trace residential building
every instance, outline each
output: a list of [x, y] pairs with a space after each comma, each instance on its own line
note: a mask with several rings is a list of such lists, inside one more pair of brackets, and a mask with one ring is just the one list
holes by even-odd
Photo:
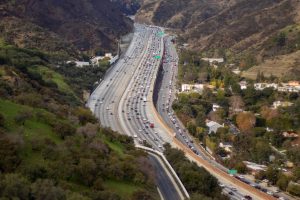
[[247, 161], [243, 161], [244, 165], [245, 164], [247, 168], [248, 169], [252, 172], [250, 173], [254, 175], [260, 172], [261, 171], [265, 171], [267, 170], [267, 166], [265, 165], [261, 165], [251, 162]]
[[204, 88], [204, 85], [202, 84], [182, 84], [181, 89], [182, 92], [189, 92], [191, 91], [202, 92]]
[[206, 122], [206, 126], [210, 129], [209, 130], [208, 134], [215, 133], [216, 133], [219, 128], [223, 128], [225, 126], [223, 125], [222, 125], [214, 121], [207, 120]]
[[235, 74], [239, 75], [241, 72], [242, 71], [238, 68], [234, 69], [231, 71]]
[[223, 63], [224, 62], [224, 58], [202, 58], [202, 60], [207, 61], [211, 64], [212, 63], [216, 62], [219, 63]]
[[243, 90], [247, 89], [247, 81], [240, 81], [239, 83], [241, 90]]
[[277, 90], [278, 86], [278, 84], [276, 83], [255, 83], [254, 86], [255, 90], [263, 90], [267, 88], [274, 88], [272, 89]]
[[217, 104], [214, 103], [212, 107], [212, 109], [214, 112], [218, 110], [220, 107], [221, 109], [221, 106]]
[[290, 131], [286, 131], [281, 134], [286, 138], [298, 138], [299, 136], [296, 132]]
[[114, 59], [116, 57], [113, 57], [112, 53], [105, 53], [105, 55], [103, 56], [97, 56], [92, 58], [91, 61], [92, 64], [95, 65], [99, 64], [99, 60], [100, 61], [106, 58], [107, 59], [111, 60], [110, 61]]
[[276, 101], [274, 102], [273, 103], [273, 108], [276, 109], [279, 107], [288, 107], [293, 105], [293, 103], [286, 101]]
[[232, 144], [225, 142], [220, 142], [219, 145], [219, 147], [224, 149], [226, 152], [230, 152], [231, 154], [232, 150], [232, 146], [233, 148]]
[[81, 68], [88, 66], [90, 66], [90, 63], [89, 62], [79, 61], [68, 61], [66, 62], [67, 64], [71, 63], [75, 63], [75, 66]]

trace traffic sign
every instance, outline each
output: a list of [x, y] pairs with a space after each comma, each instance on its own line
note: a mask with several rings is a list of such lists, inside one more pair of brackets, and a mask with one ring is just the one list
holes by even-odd
[[228, 173], [233, 175], [237, 174], [237, 170], [233, 169], [229, 170], [228, 169]]

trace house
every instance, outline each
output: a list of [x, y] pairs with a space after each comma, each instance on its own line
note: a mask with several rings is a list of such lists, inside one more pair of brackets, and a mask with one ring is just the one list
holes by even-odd
[[269, 132], [274, 132], [274, 129], [267, 127], [266, 126], [266, 131]]
[[247, 81], [240, 81], [239, 83], [241, 90], [243, 90], [247, 89]]
[[227, 152], [232, 152], [232, 146], [233, 148], [232, 144], [224, 142], [220, 142], [219, 145], [220, 148], [222, 148]]
[[98, 56], [94, 57], [91, 59], [91, 63], [94, 65], [98, 65], [100, 63], [98, 62], [106, 58], [107, 59], [111, 61], [116, 57], [113, 57], [112, 53], [105, 53], [105, 55], [103, 56]]
[[212, 107], [212, 109], [214, 112], [218, 110], [220, 107], [221, 109], [221, 106], [217, 104], [214, 103]]
[[207, 61], [211, 64], [215, 62], [219, 63], [223, 63], [224, 62], [224, 58], [202, 58], [202, 60]]
[[79, 61], [68, 61], [66, 62], [67, 64], [74, 63], [76, 67], [83, 68], [83, 67], [90, 66], [90, 63], [89, 62]]
[[274, 88], [272, 89], [277, 90], [278, 86], [278, 84], [274, 83], [255, 83], [254, 86], [255, 90], [263, 90], [267, 88]]
[[261, 171], [265, 171], [267, 170], [267, 166], [265, 165], [261, 165], [251, 162], [247, 161], [243, 161], [244, 165], [245, 164], [247, 168], [248, 169], [252, 172], [250, 173], [254, 175], [260, 172]]
[[241, 72], [242, 71], [238, 68], [234, 69], [231, 71], [235, 74], [239, 75]]
[[204, 85], [202, 84], [182, 84], [181, 89], [182, 92], [189, 92], [191, 91], [202, 92], [204, 88]]
[[279, 107], [288, 107], [293, 105], [293, 103], [286, 101], [276, 101], [274, 102], [273, 103], [273, 108], [277, 109]]
[[208, 134], [215, 133], [216, 133], [219, 128], [223, 128], [225, 126], [223, 125], [222, 125], [214, 121], [207, 120], [206, 122], [206, 126], [210, 129], [209, 130]]
[[286, 131], [281, 134], [286, 138], [298, 138], [299, 136], [296, 132], [290, 131]]
[[300, 82], [298, 81], [289, 81], [288, 84], [288, 86], [296, 87], [300, 86]]

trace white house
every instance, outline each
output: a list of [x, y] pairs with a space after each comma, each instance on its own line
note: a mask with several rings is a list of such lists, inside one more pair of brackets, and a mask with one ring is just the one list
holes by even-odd
[[242, 71], [238, 68], [234, 69], [231, 71], [235, 74], [239, 75], [241, 72]]
[[279, 89], [278, 88], [278, 84], [274, 83], [255, 83], [254, 86], [255, 90], [264, 90], [266, 88], [273, 88], [275, 90]]
[[208, 121], [207, 120], [206, 125], [209, 129], [208, 135], [209, 134], [214, 133], [216, 133], [218, 129], [224, 127], [224, 125], [222, 125], [214, 121]]
[[243, 90], [247, 89], [247, 81], [240, 81], [239, 83], [241, 90]]
[[91, 64], [89, 62], [77, 61], [68, 61], [66, 62], [67, 64], [71, 63], [75, 63], [76, 67], [82, 68], [83, 67], [88, 66]]
[[219, 63], [223, 63], [224, 62], [224, 58], [202, 58], [202, 60], [207, 61], [211, 64], [211, 63], [215, 62]]
[[277, 109], [279, 107], [288, 107], [293, 105], [293, 103], [286, 101], [281, 102], [283, 101], [276, 101], [274, 102], [273, 103], [273, 108]]
[[226, 152], [232, 152], [232, 146], [233, 148], [232, 144], [224, 142], [220, 142], [219, 145], [219, 147], [223, 148]]
[[204, 88], [204, 85], [202, 84], [182, 84], [181, 89], [182, 92], [189, 92], [191, 91], [202, 92]]
[[221, 109], [221, 106], [215, 103], [214, 103], [212, 107], [212, 109], [214, 112], [218, 110], [220, 107]]
[[252, 174], [254, 174], [260, 171], [265, 171], [267, 170], [267, 166], [266, 165], [262, 165], [247, 161], [243, 161], [243, 162], [246, 166], [246, 167], [252, 171]]

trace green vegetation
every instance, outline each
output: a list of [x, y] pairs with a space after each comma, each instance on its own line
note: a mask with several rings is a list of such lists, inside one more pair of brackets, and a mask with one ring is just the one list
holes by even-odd
[[108, 180], [104, 182], [104, 187], [108, 188], [110, 190], [115, 192], [121, 196], [126, 198], [130, 198], [134, 193], [141, 189], [138, 185], [133, 184], [129, 182], [123, 182], [112, 180]]
[[43, 80], [46, 82], [51, 81], [55, 83], [57, 85], [58, 89], [65, 93], [71, 93], [72, 91], [70, 87], [65, 81], [62, 75], [59, 74], [48, 68], [44, 66], [34, 66], [29, 68], [29, 72], [33, 73], [37, 73], [41, 75]]
[[[165, 145], [165, 149], [164, 153], [167, 159], [177, 173], [179, 177], [185, 186], [190, 195], [196, 200], [205, 198], [209, 200], [216, 199], [224, 200], [228, 197], [221, 195], [221, 188], [219, 187], [217, 179], [211, 175], [202, 167], [198, 167], [196, 163], [191, 162], [187, 159], [182, 151], [175, 149], [171, 148], [170, 144]], [[202, 198], [198, 197], [201, 196]]]
[[82, 95], [82, 91], [84, 90], [91, 91], [96, 87], [95, 83], [98, 82], [100, 77], [103, 77], [106, 71], [109, 67], [110, 66], [109, 62], [105, 61], [103, 61], [97, 66], [91, 66], [82, 68], [78, 68], [73, 65], [72, 63], [66, 65], [62, 65], [61, 67], [56, 69], [56, 71], [63, 75], [65, 77], [66, 77], [68, 82], [76, 92], [77, 94]]
[[208, 66], [207, 62], [201, 60], [201, 55], [194, 52], [188, 51], [183, 51], [180, 55], [179, 67], [178, 72], [178, 79], [179, 83], [192, 83], [203, 82], [208, 81], [209, 77], [207, 77], [207, 73], [206, 71]]
[[[270, 180], [270, 183], [276, 185], [285, 191], [297, 194], [298, 184], [290, 184], [293, 182], [299, 182], [300, 176], [297, 176], [300, 162], [299, 139], [298, 139], [300, 128], [300, 98], [299, 94], [290, 92], [279, 92], [270, 88], [266, 88], [263, 90], [256, 90], [252, 81], [243, 79], [229, 71], [228, 68], [222, 65], [218, 65], [218, 68], [197, 66], [203, 71], [201, 72], [193, 71], [199, 74], [192, 79], [185, 76], [180, 76], [184, 83], [192, 81], [193, 82], [202, 82], [196, 78], [202, 73], [206, 73], [204, 82], [215, 87], [205, 88], [200, 92], [185, 92], [178, 94], [177, 98], [173, 103], [172, 107], [179, 118], [183, 123], [190, 134], [194, 136], [205, 147], [211, 150], [216, 159], [230, 169], [236, 169], [241, 173], [247, 173], [247, 169], [243, 161], [250, 161], [268, 166], [268, 170], [259, 174], [256, 178], [261, 180], [266, 179]], [[207, 119], [218, 123], [225, 126], [211, 133], [205, 122]], [[198, 58], [196, 54], [181, 57], [181, 63], [191, 63]], [[262, 82], [275, 81], [274, 77], [267, 78], [260, 72], [257, 77], [257, 81]], [[295, 166], [289, 168], [294, 173], [285, 173], [281, 169], [285, 167], [287, 161], [293, 162]], [[289, 102], [288, 106], [273, 107], [274, 101]], [[247, 81], [247, 88], [242, 90], [239, 84], [240, 81]], [[278, 45], [283, 45], [283, 41], [284, 35], [278, 35]], [[291, 137], [284, 136], [283, 132], [294, 132], [295, 135]], [[221, 143], [226, 144], [231, 147], [226, 148], [220, 146]], [[212, 109], [214, 104], [218, 104], [219, 108]], [[191, 65], [187, 64], [184, 66], [190, 69]], [[178, 70], [184, 70], [182, 65]], [[284, 154], [280, 153], [283, 149]], [[295, 178], [290, 175], [293, 174]]]
[[[9, 199], [62, 199], [120, 200], [139, 199], [144, 198], [148, 200], [158, 199], [153, 171], [145, 153], [135, 149], [132, 139], [114, 132], [109, 129], [100, 128], [97, 121], [90, 111], [83, 107], [81, 98], [77, 95], [82, 88], [91, 86], [88, 78], [95, 79], [96, 75], [90, 74], [98, 70], [102, 74], [106, 68], [97, 67], [87, 69], [88, 74], [77, 77], [79, 72], [84, 74], [83, 70], [77, 70], [71, 66], [64, 72], [74, 70], [73, 78], [66, 78], [60, 69], [53, 68], [46, 55], [36, 50], [21, 49], [5, 45], [0, 48], [0, 154], [0, 198]], [[73, 80], [82, 78], [85, 85], [72, 89]]]

